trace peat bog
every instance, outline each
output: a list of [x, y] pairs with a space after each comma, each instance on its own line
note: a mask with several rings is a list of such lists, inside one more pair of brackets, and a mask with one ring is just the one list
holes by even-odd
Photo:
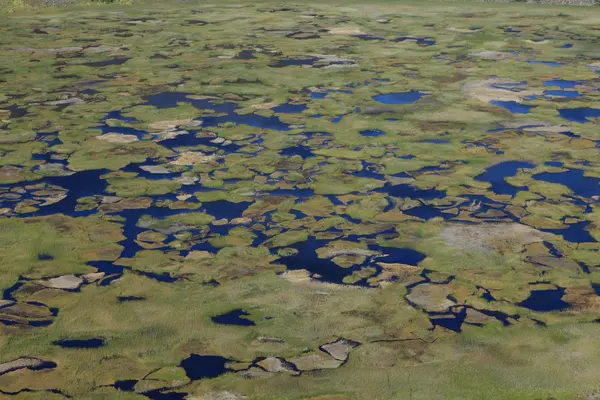
[[[114, 4], [7, 15], [0, 23], [0, 72], [0, 288], [0, 393], [7, 398], [240, 399], [348, 399], [445, 398], [449, 392], [465, 399], [555, 398], [590, 399], [596, 394], [600, 329], [600, 88], [596, 8], [500, 4], [443, 4], [443, 10], [405, 3], [271, 5], [210, 3]], [[590, 373], [573, 373], [576, 364]]]

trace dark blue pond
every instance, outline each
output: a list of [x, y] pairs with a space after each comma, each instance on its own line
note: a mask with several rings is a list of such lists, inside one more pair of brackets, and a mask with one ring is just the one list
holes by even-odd
[[369, 164], [364, 161], [361, 162], [362, 168], [360, 171], [354, 172], [352, 174], [353, 176], [367, 178], [377, 179], [381, 180], [385, 179], [384, 176], [379, 173], [375, 168], [370, 166]]
[[59, 138], [57, 133], [52, 133], [54, 134], [38, 134], [36, 138], [36, 140], [46, 142], [49, 148], [56, 145], [63, 144], [63, 143]]
[[[78, 198], [104, 193], [108, 183], [100, 177], [109, 172], [108, 170], [91, 170], [74, 173], [76, 174], [68, 176], [49, 177], [44, 179], [46, 183], [60, 186], [68, 190], [68, 197], [60, 202], [55, 205], [60, 207], [63, 211], [65, 207], [72, 207], [66, 211], [71, 213], [75, 207]], [[56, 206], [52, 205], [44, 208], [51, 208]], [[53, 212], [57, 213], [62, 211], [54, 210]]]
[[144, 297], [134, 296], [118, 296], [117, 299], [120, 303], [125, 303], [129, 302], [142, 301], [146, 299]]
[[[268, 118], [253, 114], [239, 115], [234, 112], [238, 107], [237, 103], [223, 102], [213, 99], [201, 99], [197, 100], [186, 98], [191, 93], [179, 92], [164, 92], [155, 95], [144, 97], [147, 105], [151, 105], [160, 108], [171, 108], [176, 107], [179, 102], [188, 103], [197, 108], [203, 110], [212, 110], [219, 114], [224, 113], [228, 115], [213, 117], [210, 116], [202, 118], [202, 126], [207, 127], [216, 126], [225, 123], [230, 123], [247, 125], [266, 129], [281, 130], [289, 130], [289, 126], [283, 123], [275, 116]], [[299, 105], [283, 105], [279, 107], [285, 107], [290, 106], [293, 111]]]
[[416, 37], [400, 37], [393, 40], [395, 42], [413, 41], [414, 42], [421, 46], [432, 46], [436, 44], [436, 41], [430, 38]]
[[393, 197], [417, 199], [427, 200], [438, 199], [446, 197], [446, 192], [440, 191], [433, 189], [419, 189], [409, 184], [401, 184], [392, 186], [388, 182], [386, 185], [373, 191], [378, 192], [385, 193]]
[[414, 103], [424, 96], [424, 94], [417, 91], [409, 91], [411, 92], [395, 93], [385, 94], [374, 96], [373, 100], [383, 104], [410, 104]]
[[581, 136], [573, 133], [574, 132], [560, 132], [559, 134], [567, 136], [573, 138], [581, 138]]
[[380, 41], [385, 40], [385, 38], [369, 35], [359, 35], [355, 37], [357, 37], [362, 40], [369, 41]]
[[26, 109], [19, 107], [15, 104], [12, 105], [8, 107], [3, 107], [3, 109], [10, 111], [10, 119], [14, 119], [22, 117], [27, 115], [29, 113]]
[[490, 291], [484, 288], [480, 287], [478, 288], [481, 289], [485, 292], [481, 295], [482, 298], [488, 302], [492, 302], [496, 301], [496, 300], [490, 292]]
[[377, 257], [377, 262], [394, 263], [401, 263], [414, 266], [418, 265], [426, 256], [419, 252], [409, 248], [382, 247], [376, 246], [369, 246], [369, 249], [375, 251], [380, 251], [386, 255], [382, 257]]
[[[351, 268], [342, 268], [329, 259], [322, 259], [317, 256], [316, 250], [328, 244], [329, 240], [317, 240], [311, 235], [308, 240], [300, 243], [295, 244], [289, 247], [297, 249], [298, 253], [294, 255], [280, 258], [277, 262], [285, 265], [289, 270], [305, 269], [314, 274], [318, 274], [321, 276], [320, 280], [328, 282], [341, 284], [346, 276], [352, 275], [353, 272], [361, 269], [369, 263], [368, 258], [364, 265], [355, 266]], [[383, 257], [376, 257], [376, 261], [381, 261], [389, 263], [401, 263], [411, 265], [417, 265], [426, 256], [414, 250], [406, 248], [382, 248], [375, 246], [369, 246], [369, 250], [378, 251], [386, 255]], [[358, 241], [358, 237], [349, 237], [345, 239]], [[366, 282], [362, 281], [356, 285], [366, 285]]]
[[134, 388], [138, 381], [136, 380], [121, 380], [115, 382], [114, 387], [119, 390], [124, 391], [133, 391]]
[[571, 307], [570, 305], [562, 300], [565, 291], [562, 287], [557, 289], [541, 290], [532, 290], [528, 298], [517, 305], [535, 311], [541, 312], [560, 311], [565, 310]]
[[211, 117], [203, 118], [203, 127], [217, 126], [229, 122], [239, 125], [246, 125], [263, 129], [270, 129], [280, 131], [285, 131], [290, 130], [289, 125], [280, 121], [278, 117], [274, 116], [268, 118], [253, 114], [237, 115], [239, 114], [232, 113], [231, 115], [216, 117]]
[[565, 44], [561, 46], [559, 47], [563, 49], [568, 49], [573, 47], [573, 44], [569, 43], [567, 44]]
[[576, 86], [580, 84], [578, 81], [566, 80], [560, 79], [557, 79], [553, 80], [544, 81], [543, 86], [550, 87], [558, 87], [561, 89], [572, 89], [576, 87]]
[[238, 53], [237, 54], [235, 57], [237, 59], [245, 60], [256, 59], [256, 57], [254, 55], [254, 51], [252, 50], [243, 50]]
[[278, 189], [271, 190], [262, 192], [268, 196], [291, 196], [301, 198], [306, 198], [315, 196], [314, 190], [310, 189]]
[[53, 342], [53, 344], [57, 345], [64, 348], [101, 348], [104, 344], [104, 339], [94, 338], [95, 339], [73, 340], [61, 340]]
[[294, 114], [303, 112], [307, 107], [307, 105], [305, 104], [294, 104], [286, 103], [277, 106], [271, 109], [273, 112], [278, 113], [285, 113]]
[[590, 198], [595, 195], [600, 195], [600, 178], [588, 177], [584, 176], [585, 171], [578, 169], [571, 169], [565, 172], [555, 173], [548, 172], [539, 174], [533, 176], [534, 179], [547, 182], [559, 184], [566, 186], [576, 195], [583, 197]]
[[495, 106], [500, 107], [509, 111], [516, 114], [525, 114], [529, 113], [530, 109], [536, 107], [522, 104], [515, 101], [492, 101], [489, 103]]
[[340, 115], [340, 116], [332, 118], [331, 122], [335, 124], [342, 122], [340, 121], [346, 116], [344, 115]]
[[185, 400], [189, 395], [188, 393], [180, 392], [167, 392], [159, 390], [152, 391], [143, 393], [143, 395], [151, 400]]
[[314, 92], [310, 92], [310, 94], [311, 98], [316, 99], [322, 99], [326, 98], [329, 93], [339, 93], [350, 94], [353, 92], [350, 90], [320, 90], [322, 91]]
[[241, 309], [237, 309], [225, 314], [213, 317], [210, 318], [214, 323], [219, 324], [225, 325], [248, 326], [256, 326], [255, 322], [252, 321], [244, 317], [250, 316], [250, 314]]
[[[98, 194], [103, 194], [108, 185], [106, 181], [99, 177], [111, 171], [105, 170], [92, 170], [90, 171], [83, 171], [67, 176], [48, 177], [43, 179], [43, 182], [54, 185], [60, 186], [68, 190], [67, 197], [53, 204], [42, 207], [37, 211], [26, 215], [31, 216], [42, 216], [61, 213], [67, 215], [83, 215], [87, 212], [76, 213], [75, 208], [77, 205], [77, 199]], [[28, 182], [35, 185], [38, 181]]]
[[83, 65], [96, 68], [114, 65], [121, 65], [128, 61], [131, 58], [127, 57], [119, 57], [103, 61], [95, 62], [91, 62], [83, 64]]
[[528, 169], [533, 168], [536, 166], [528, 162], [518, 161], [506, 161], [508, 162], [503, 162], [490, 167], [483, 173], [474, 178], [476, 181], [485, 182], [489, 182], [492, 186], [492, 191], [497, 194], [508, 195], [514, 196], [520, 189], [505, 182], [505, 178], [515, 176], [520, 169]]
[[558, 235], [562, 236], [565, 240], [574, 243], [592, 243], [596, 242], [596, 241], [585, 228], [589, 225], [589, 222], [585, 221], [572, 224], [568, 224], [566, 229], [542, 229], [543, 231], [552, 233]]
[[441, 218], [446, 219], [452, 215], [444, 213], [442, 209], [428, 205], [423, 205], [406, 210], [401, 211], [405, 214], [426, 220], [429, 220], [435, 218]]
[[311, 58], [295, 59], [281, 59], [270, 63], [269, 66], [275, 68], [279, 68], [293, 66], [297, 66], [312, 65], [320, 59], [316, 57], [309, 57]]
[[[178, 392], [167, 392], [168, 389], [159, 389], [142, 393], [140, 394], [147, 398], [153, 400], [184, 400], [188, 395], [188, 393]], [[131, 392], [135, 390], [135, 387], [138, 382], [137, 380], [121, 380], [115, 382], [114, 386], [117, 390], [122, 391]]]
[[326, 240], [318, 240], [311, 235], [308, 240], [293, 245], [290, 247], [297, 249], [298, 253], [294, 255], [281, 258], [276, 262], [285, 265], [289, 270], [305, 269], [313, 273], [319, 274], [322, 280], [328, 282], [342, 284], [345, 276], [350, 276], [355, 268], [342, 268], [337, 265], [328, 259], [322, 259], [317, 256], [316, 250], [324, 246], [330, 241]]
[[558, 109], [560, 117], [569, 121], [580, 123], [587, 123], [591, 121], [587, 118], [600, 118], [600, 109], [585, 107], [580, 108], [564, 109]]
[[436, 144], [445, 144], [449, 143], [449, 140], [445, 139], [425, 139], [421, 141], [421, 143]]
[[363, 130], [365, 131], [360, 131], [360, 135], [362, 136], [369, 137], [378, 137], [386, 135], [384, 134], [386, 133], [380, 130]]
[[225, 365], [232, 360], [218, 356], [205, 356], [193, 354], [181, 362], [180, 366], [184, 369], [188, 378], [194, 381], [195, 380], [211, 378], [215, 378], [229, 371], [229, 369]]
[[[462, 327], [463, 323], [474, 326], [483, 326], [482, 324], [465, 322], [467, 315], [468, 307], [463, 307], [458, 309], [454, 309], [448, 314], [429, 313], [430, 321], [434, 327], [440, 326], [458, 333], [462, 332]], [[501, 322], [505, 326], [510, 326], [511, 324], [508, 319], [510, 316], [501, 312], [486, 310], [477, 310], [473, 308], [473, 310], [494, 318]], [[514, 315], [512, 318], [519, 319], [519, 315]]]
[[552, 67], [558, 67], [563, 65], [562, 63], [551, 61], [529, 61], [529, 64], [538, 65], [542, 65]]
[[57, 366], [57, 364], [53, 362], [49, 361], [44, 361], [42, 364], [35, 367], [29, 367], [27, 368], [36, 371], [50, 369], [56, 368]]
[[549, 91], [545, 91], [542, 93], [546, 96], [551, 96], [567, 98], [575, 98], [582, 97], [582, 94], [581, 94], [576, 91], [556, 90], [547, 90]]
[[301, 145], [296, 145], [298, 146], [288, 147], [286, 148], [281, 150], [279, 154], [282, 156], [289, 156], [289, 157], [297, 155], [305, 159], [309, 158], [314, 157], [314, 155], [310, 149], [306, 147]]
[[[473, 326], [483, 326], [482, 324], [466, 322], [467, 312], [469, 307], [460, 307], [462, 308], [455, 307], [448, 313], [440, 314], [442, 313], [428, 313], [431, 324], [435, 327], [440, 326], [449, 330], [459, 333], [462, 331], [462, 325], [465, 324]], [[473, 310], [494, 318], [501, 322], [505, 326], [510, 326], [511, 324], [508, 319], [510, 316], [501, 312], [486, 310], [477, 310], [473, 308]], [[513, 316], [513, 318], [518, 319], [518, 315]]]
[[[192, 212], [196, 212], [198, 210], [174, 210], [167, 207], [159, 207], [153, 206], [147, 209], [139, 209], [125, 210], [117, 215], [122, 216], [125, 220], [123, 226], [123, 235], [127, 238], [119, 243], [124, 247], [121, 257], [131, 258], [142, 248], [135, 242], [137, 235], [146, 229], [137, 226], [139, 219], [144, 215], [150, 215], [154, 218], [159, 219], [173, 215], [180, 215]], [[88, 264], [107, 274], [121, 274], [124, 268], [107, 261], [95, 261]], [[236, 218], [240, 216], [244, 209], [234, 207], [235, 205], [244, 203], [231, 203], [223, 201], [213, 203], [221, 203], [216, 206], [220, 211], [215, 214], [215, 218], [226, 218], [221, 215], [229, 213], [229, 207], [234, 209]], [[157, 274], [149, 272], [139, 271], [135, 271], [136, 273], [156, 280], [162, 282], [174, 282], [178, 279], [167, 273]], [[208, 208], [205, 206], [211, 203], [204, 203], [200, 211]]]
[[521, 31], [516, 29], [510, 28], [506, 28], [505, 27], [504, 32], [509, 33], [520, 33]]
[[462, 325], [466, 317], [466, 310], [463, 310], [459, 312], [454, 312], [450, 314], [442, 314], [430, 313], [429, 316], [430, 321], [434, 328], [437, 326], [439, 326], [458, 333], [462, 332]]

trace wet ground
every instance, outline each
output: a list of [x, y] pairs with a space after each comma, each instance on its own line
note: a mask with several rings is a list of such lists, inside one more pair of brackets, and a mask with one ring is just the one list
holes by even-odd
[[[483, 351], [492, 366], [504, 365], [514, 343], [548, 335], [546, 354], [588, 344], [575, 341], [594, 336], [600, 298], [600, 135], [596, 127], [600, 115], [594, 19], [575, 12], [546, 15], [548, 22], [531, 24], [535, 10], [483, 8], [475, 13], [451, 6], [443, 19], [418, 7], [378, 5], [367, 11], [322, 5], [279, 8], [245, 5], [243, 14], [227, 5], [178, 6], [168, 12], [109, 6], [74, 14], [15, 16], [0, 22], [3, 90], [0, 99], [0, 278], [3, 294], [0, 304], [0, 393], [10, 398], [76, 398], [92, 394], [109, 398], [202, 399], [283, 398], [306, 398], [394, 398], [396, 383], [424, 390], [418, 380], [455, 370], [471, 376], [476, 361], [444, 362]], [[537, 352], [526, 360], [526, 378], [512, 380], [519, 396], [554, 394], [537, 372], [544, 363]], [[598, 383], [555, 379], [566, 394]], [[433, 365], [417, 378], [396, 375], [417, 365]], [[374, 367], [394, 376], [387, 383], [363, 374]], [[462, 398], [486, 398], [478, 389], [459, 387]], [[565, 327], [593, 332], [557, 340]], [[336, 383], [363, 379], [365, 388], [342, 388]], [[485, 386], [485, 394], [499, 392], [495, 386]], [[457, 390], [449, 382], [442, 392]], [[489, 383], [499, 380], [491, 369]], [[422, 398], [437, 398], [435, 390]]]

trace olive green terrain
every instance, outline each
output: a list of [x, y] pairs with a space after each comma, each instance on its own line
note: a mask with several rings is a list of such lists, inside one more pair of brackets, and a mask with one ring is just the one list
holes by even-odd
[[[105, 5], [6, 15], [0, 22], [0, 286], [0, 399], [162, 399], [229, 400], [252, 399], [596, 399], [600, 392], [600, 197], [577, 194], [565, 185], [535, 178], [575, 171], [596, 185], [600, 176], [600, 119], [574, 122], [560, 116], [558, 109], [594, 108], [600, 100], [600, 12], [595, 9], [509, 4], [323, 3], [236, 3], [210, 1], [197, 4]], [[192, 355], [227, 358], [224, 372], [196, 380], [182, 362]], [[504, 162], [530, 163], [499, 183], [515, 189], [515, 194], [498, 193], [490, 182], [478, 178], [491, 167]], [[557, 79], [578, 81], [576, 99], [545, 95], [544, 82]], [[373, 99], [378, 95], [415, 92], [421, 97], [408, 104], [384, 104]], [[533, 292], [556, 293], [561, 307], [528, 307]], [[246, 325], [216, 324], [213, 317], [244, 309]], [[104, 344], [96, 348], [61, 348], [59, 341], [101, 338]], [[532, 106], [527, 114], [517, 114], [490, 103], [498, 101]], [[317, 260], [337, 265], [334, 279], [310, 267]], [[289, 263], [313, 245], [317, 256], [305, 266]], [[400, 250], [423, 257], [412, 262], [385, 257]], [[441, 321], [462, 319], [459, 330]], [[310, 156], [285, 153], [291, 149], [310, 151]], [[133, 381], [135, 386], [126, 390], [116, 382]], [[235, 218], [221, 215], [239, 209]], [[78, 178], [70, 188], [60, 184]]]

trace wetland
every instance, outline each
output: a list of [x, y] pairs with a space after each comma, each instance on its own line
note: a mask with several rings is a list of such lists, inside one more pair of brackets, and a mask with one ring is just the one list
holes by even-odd
[[520, 4], [375, 2], [219, 3], [107, 4], [10, 13], [0, 21], [0, 350], [0, 395], [8, 399], [172, 399], [205, 400], [279, 399], [328, 400], [373, 399], [595, 399], [599, 392], [600, 348], [600, 13], [596, 8]]

